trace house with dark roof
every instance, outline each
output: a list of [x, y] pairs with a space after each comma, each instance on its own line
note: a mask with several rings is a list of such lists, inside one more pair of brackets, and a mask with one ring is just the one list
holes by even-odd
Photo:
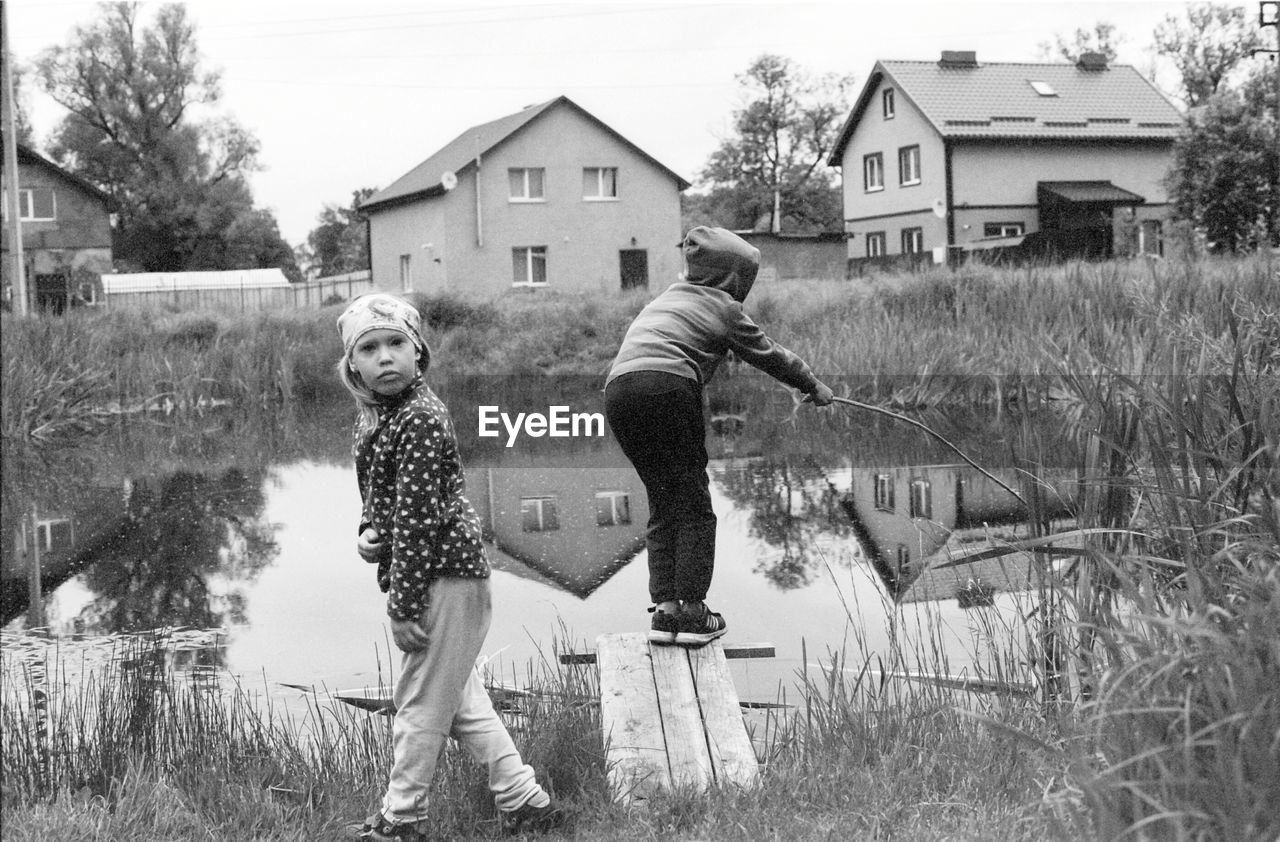
[[1160, 252], [1169, 199], [1163, 181], [1172, 161], [1172, 148], [1184, 119], [1175, 107], [1131, 66], [1108, 64], [1100, 54], [1086, 54], [1075, 64], [980, 63], [972, 51], [944, 51], [940, 61], [877, 61], [827, 160], [842, 171], [845, 224], [850, 262], [911, 259], [942, 261], [957, 252], [1018, 247], [1038, 252], [1099, 257], [1122, 251]]
[[[92, 304], [101, 301], [101, 274], [112, 272], [112, 238], [109, 197], [94, 185], [62, 168], [20, 143], [17, 147], [18, 167], [18, 196], [24, 270], [28, 299], [33, 308], [60, 312], [71, 304]], [[4, 226], [0, 241], [5, 302], [10, 301], [13, 291], [8, 227]], [[10, 203], [3, 203], [3, 218], [7, 221]]]
[[681, 266], [678, 245], [681, 236], [680, 193], [689, 183], [568, 98], [563, 96], [468, 129], [420, 164], [360, 204], [369, 219], [371, 266], [375, 288], [394, 291], [451, 292], [492, 297], [517, 289], [604, 293], [674, 281]]

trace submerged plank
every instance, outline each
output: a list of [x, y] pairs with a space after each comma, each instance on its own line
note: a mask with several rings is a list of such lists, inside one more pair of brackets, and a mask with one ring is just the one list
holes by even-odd
[[[776, 650], [772, 643], [751, 643], [735, 644], [723, 644], [723, 651], [726, 659], [775, 658]], [[564, 653], [558, 656], [559, 662], [566, 665], [574, 665], [595, 664], [597, 660], [597, 653], [592, 651]]]
[[656, 789], [670, 787], [671, 778], [648, 645], [645, 634], [602, 635], [597, 642], [600, 675], [602, 728], [609, 766], [608, 775], [615, 798], [627, 802], [639, 797], [645, 797]]

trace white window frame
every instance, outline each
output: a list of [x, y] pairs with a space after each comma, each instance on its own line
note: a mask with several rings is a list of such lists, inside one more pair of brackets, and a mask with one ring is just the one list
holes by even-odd
[[596, 509], [596, 523], [599, 528], [632, 524], [629, 493], [624, 491], [601, 491], [595, 493]]
[[[618, 202], [618, 167], [584, 167], [583, 174], [584, 201], [605, 202]], [[589, 179], [593, 173], [595, 177], [595, 193], [588, 192]], [[612, 193], [607, 191], [611, 185]], [[607, 176], [611, 174], [611, 181]]]
[[878, 474], [874, 476], [873, 487], [873, 499], [874, 507], [878, 510], [890, 512], [894, 511], [895, 506], [894, 493], [894, 480], [892, 474]]
[[899, 174], [899, 186], [909, 186], [921, 184], [921, 172], [920, 149], [918, 144], [899, 148], [898, 152]]
[[894, 118], [896, 114], [895, 89], [890, 87], [882, 90], [882, 109], [883, 119], [888, 120]]
[[928, 480], [920, 478], [911, 481], [909, 487], [909, 516], [913, 518], [932, 519], [932, 493], [931, 484]]
[[864, 192], [878, 192], [884, 190], [884, 178], [883, 155], [882, 151], [865, 155], [863, 160], [864, 180]]
[[918, 254], [923, 252], [923, 231], [922, 227], [902, 228], [901, 235], [901, 248], [902, 254]]
[[[524, 496], [520, 497], [522, 532], [541, 532], [556, 531], [560, 529], [557, 497], [553, 495], [541, 495], [537, 496]], [[525, 515], [531, 511], [536, 513], [536, 526], [532, 528], [526, 524]]]
[[[52, 187], [40, 187], [24, 188], [20, 187], [18, 191], [19, 211], [19, 220], [26, 222], [49, 222], [57, 220], [57, 193]], [[35, 217], [35, 205], [34, 198], [36, 190], [48, 190], [50, 197], [50, 216], [44, 217]], [[6, 189], [0, 193], [0, 218], [7, 222], [9, 205]]]
[[[886, 255], [887, 251], [887, 239], [885, 231], [876, 231], [867, 233], [866, 252], [866, 257], [882, 257]], [[873, 243], [877, 244], [873, 247]]]
[[[1157, 219], [1146, 219], [1138, 222], [1138, 245], [1140, 254], [1150, 256], [1163, 256], [1163, 228], [1162, 221]], [[1148, 228], [1152, 229], [1152, 236], [1148, 237]]]
[[[983, 237], [1004, 237], [1019, 236], [1025, 233], [1025, 225], [1021, 222], [988, 222], [984, 224]], [[999, 233], [988, 233], [988, 229], [997, 228]]]
[[[546, 175], [545, 168], [539, 167], [527, 167], [523, 168], [513, 167], [508, 169], [509, 201], [513, 203], [544, 203], [546, 199]], [[539, 184], [540, 192], [535, 196], [532, 192], [533, 186], [530, 174], [535, 172], [540, 173]], [[517, 173], [519, 177], [519, 192], [517, 192]]]
[[408, 292], [413, 290], [412, 281], [412, 257], [411, 253], [406, 253], [399, 256], [399, 268], [401, 287], [402, 291]]
[[[513, 247], [513, 287], [542, 288], [548, 286], [547, 261], [547, 247], [543, 245], [537, 246], [519, 246]], [[524, 280], [515, 280], [516, 260], [523, 257]], [[541, 280], [538, 280], [538, 273], [536, 269], [539, 259], [541, 263]]]

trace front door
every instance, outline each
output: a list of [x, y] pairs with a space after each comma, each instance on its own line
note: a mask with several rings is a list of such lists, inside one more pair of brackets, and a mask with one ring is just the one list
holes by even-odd
[[625, 249], [620, 251], [621, 288], [625, 290], [635, 288], [648, 288], [648, 272], [647, 249]]

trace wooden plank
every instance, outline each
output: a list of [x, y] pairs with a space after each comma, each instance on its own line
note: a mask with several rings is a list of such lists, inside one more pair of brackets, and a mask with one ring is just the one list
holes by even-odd
[[672, 784], [678, 788], [703, 788], [714, 781], [714, 773], [689, 660], [689, 651], [682, 646], [650, 646], [650, 653]]
[[688, 655], [716, 781], [721, 785], [733, 785], [745, 788], [755, 787], [759, 779], [759, 766], [740, 708], [740, 702], [721, 646], [714, 642], [704, 647], [688, 650]]
[[602, 726], [608, 761], [608, 774], [614, 797], [624, 802], [647, 796], [657, 789], [670, 787], [671, 778], [646, 634], [611, 634], [598, 637], [597, 646], [600, 674]]
[[[774, 645], [770, 643], [748, 643], [746, 644], [724, 644], [722, 650], [726, 659], [770, 658], [775, 657], [776, 653]], [[596, 652], [583, 652], [565, 653], [558, 656], [560, 663], [567, 665], [575, 665], [594, 664], [598, 661]]]

